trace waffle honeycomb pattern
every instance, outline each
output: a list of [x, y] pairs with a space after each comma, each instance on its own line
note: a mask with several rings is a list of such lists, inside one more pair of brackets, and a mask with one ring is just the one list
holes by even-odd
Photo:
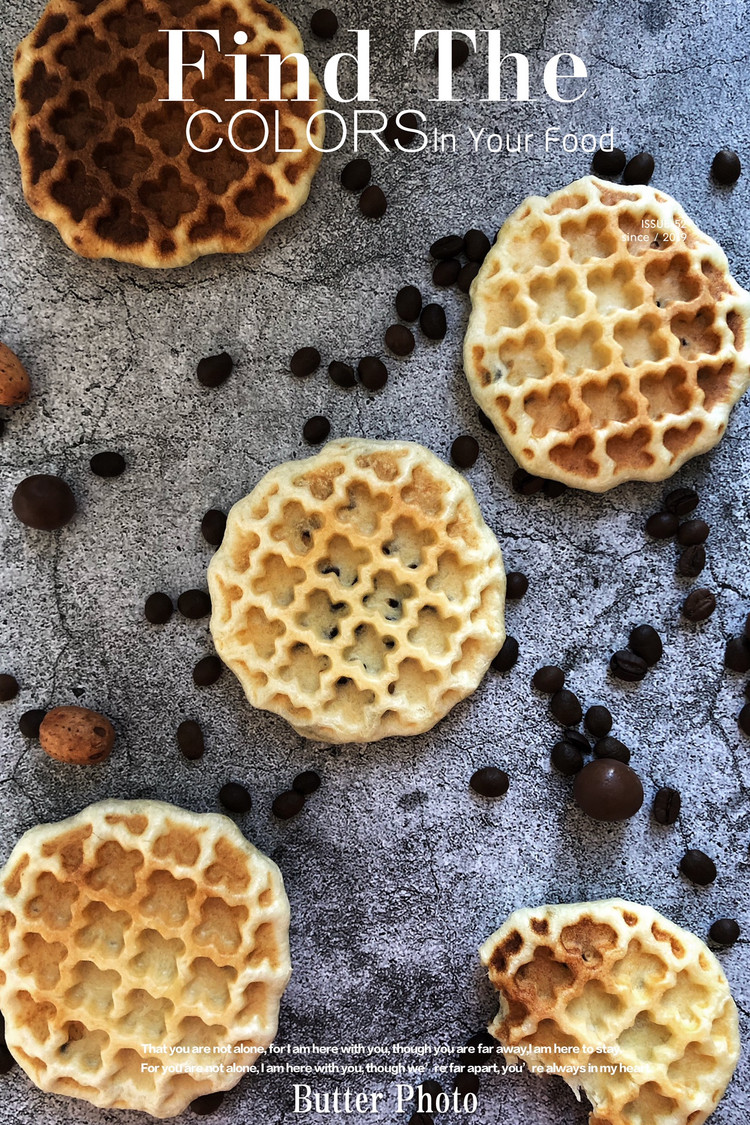
[[713, 1112], [731, 1078], [739, 1057], [738, 1016], [724, 973], [705, 944], [649, 907], [619, 899], [579, 904], [519, 909], [481, 946], [480, 955], [500, 996], [501, 1009], [489, 1030], [502, 1043], [508, 1061], [523, 1060], [532, 1072], [560, 1074], [575, 1092], [582, 1088], [593, 1107], [589, 1125], [700, 1125]]
[[[181, 1113], [196, 1096], [234, 1086], [242, 1073], [187, 1073], [187, 1066], [251, 1066], [276, 1034], [279, 1003], [290, 973], [288, 943], [289, 907], [277, 866], [250, 845], [230, 819], [216, 814], [196, 814], [156, 801], [110, 801], [95, 804], [68, 820], [32, 829], [21, 838], [0, 876], [0, 1004], [5, 1017], [7, 1044], [25, 1071], [40, 1089], [83, 1099], [99, 1107], [129, 1108], [165, 1118]], [[148, 1054], [143, 1044], [183, 1048], [172, 1055]], [[183, 1073], [141, 1071], [144, 1063], [182, 1068]]]
[[531, 473], [591, 491], [603, 491], [625, 480], [661, 480], [673, 474], [687, 459], [713, 447], [724, 432], [731, 408], [750, 383], [749, 296], [731, 277], [722, 248], [700, 231], [671, 197], [649, 187], [620, 187], [588, 176], [546, 197], [529, 197], [507, 220], [471, 288], [472, 312], [465, 340], [464, 367], [474, 396], [519, 464]]
[[464, 479], [419, 444], [346, 440], [329, 443], [316, 457], [275, 467], [229, 514], [224, 540], [209, 566], [213, 637], [219, 655], [237, 675], [252, 705], [281, 714], [303, 736], [334, 742], [367, 742], [393, 735], [418, 734], [431, 728], [454, 704], [474, 691], [503, 642], [505, 578], [500, 549]]
[[[25, 197], [37, 216], [55, 223], [67, 245], [86, 258], [110, 257], [150, 267], [181, 266], [206, 253], [247, 251], [260, 242], [269, 228], [304, 204], [321, 155], [306, 140], [308, 118], [323, 107], [323, 93], [311, 76], [311, 101], [267, 102], [267, 54], [304, 51], [297, 28], [265, 0], [50, 0], [35, 30], [18, 47], [15, 60], [16, 107], [11, 122], [12, 137], [19, 154]], [[221, 127], [205, 114], [193, 124], [194, 143], [208, 149], [223, 135], [222, 147], [208, 154], [191, 150], [184, 133], [189, 115], [202, 108], [215, 110], [225, 122], [239, 109], [261, 111], [269, 126], [269, 139], [257, 153], [244, 153], [231, 146]], [[167, 96], [167, 37], [160, 28], [219, 29], [222, 55], [208, 35], [184, 36], [184, 60], [196, 60], [205, 51], [205, 78], [193, 67], [184, 71], [184, 103], [159, 101]], [[232, 52], [247, 54], [249, 104], [225, 102], [234, 97], [233, 60], [224, 57]], [[261, 144], [265, 132], [257, 117], [244, 116], [234, 132], [239, 145], [249, 148]], [[282, 69], [282, 96], [291, 100], [297, 93], [296, 66], [290, 61]], [[323, 142], [323, 117], [316, 118], [310, 132], [318, 147]], [[274, 111], [279, 110], [278, 147], [299, 152], [276, 152]], [[235, 31], [245, 31], [250, 39], [245, 47], [234, 44]]]

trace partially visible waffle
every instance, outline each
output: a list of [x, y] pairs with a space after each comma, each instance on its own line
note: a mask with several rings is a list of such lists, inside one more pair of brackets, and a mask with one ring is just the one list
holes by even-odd
[[[67, 245], [85, 258], [109, 257], [149, 267], [181, 266], [204, 254], [246, 251], [257, 245], [272, 226], [304, 204], [321, 155], [308, 140], [306, 129], [313, 114], [323, 108], [323, 92], [313, 75], [310, 84], [311, 101], [297, 101], [297, 71], [293, 59], [282, 67], [282, 101], [264, 101], [268, 94], [266, 54], [303, 52], [298, 29], [271, 2], [256, 0], [50, 0], [36, 28], [19, 45], [15, 58], [16, 107], [11, 122], [12, 137], [19, 155], [25, 196], [36, 215], [55, 224]], [[184, 69], [184, 102], [163, 101], [167, 96], [167, 29], [219, 29], [221, 53], [208, 35], [185, 35], [183, 59], [196, 60], [205, 52], [204, 77], [193, 67]], [[234, 103], [233, 61], [225, 55], [247, 54], [248, 102]], [[202, 109], [213, 110], [226, 122], [220, 127], [207, 113], [197, 119], [192, 132], [195, 145], [208, 150], [222, 137], [223, 144], [213, 152], [194, 152], [185, 136], [189, 115]], [[262, 120], [247, 113], [234, 131], [238, 146], [258, 152], [244, 152], [230, 144], [226, 123], [237, 110], [259, 111], [269, 127], [266, 141]], [[323, 116], [310, 123], [310, 135], [319, 149], [324, 135]], [[234, 35], [243, 31], [249, 37], [246, 45], [235, 43]]]
[[243, 1074], [229, 1067], [250, 1067], [275, 1036], [280, 998], [289, 978], [289, 907], [277, 866], [253, 847], [229, 818], [215, 814], [195, 814], [159, 801], [103, 801], [64, 821], [36, 827], [20, 838], [0, 876], [0, 998], [8, 1047], [31, 1079], [44, 1091], [81, 1098], [97, 1106], [141, 1110], [161, 1118], [178, 1115], [199, 1095], [233, 1087]]
[[593, 1106], [589, 1125], [701, 1125], [713, 1112], [731, 1078], [739, 1057], [738, 1016], [724, 972], [702, 941], [646, 906], [618, 899], [568, 905], [551, 905], [517, 910], [482, 946], [480, 956], [500, 997], [500, 1011], [488, 1030], [500, 1041], [507, 1061], [523, 1061], [533, 1073], [560, 1075], [574, 1091], [583, 1090]]
[[507, 219], [471, 288], [472, 310], [465, 340], [464, 365], [472, 393], [519, 464], [530, 473], [592, 491], [602, 491], [628, 480], [661, 480], [671, 475], [689, 458], [713, 448], [725, 430], [731, 408], [750, 383], [750, 296], [731, 278], [725, 254], [715, 241], [702, 233], [674, 200], [650, 186], [619, 186], [588, 176], [544, 198], [530, 197]]
[[500, 548], [465, 480], [420, 444], [349, 439], [330, 443], [315, 457], [278, 466], [230, 510], [223, 542], [211, 561], [208, 574], [212, 603], [211, 629], [218, 654], [237, 675], [251, 704], [281, 714], [301, 735], [336, 743], [372, 741], [393, 735], [418, 734], [431, 728], [453, 705], [474, 691], [503, 642], [505, 579]]

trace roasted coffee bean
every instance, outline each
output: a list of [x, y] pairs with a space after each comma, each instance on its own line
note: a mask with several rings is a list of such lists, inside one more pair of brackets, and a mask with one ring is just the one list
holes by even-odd
[[434, 1119], [429, 1113], [418, 1111], [416, 1111], [410, 1115], [407, 1125], [434, 1125]]
[[587, 730], [596, 738], [600, 739], [608, 735], [612, 728], [613, 722], [612, 716], [609, 710], [603, 705], [595, 705], [588, 708], [585, 714], [584, 721]]
[[305, 795], [301, 792], [292, 789], [283, 792], [276, 796], [272, 803], [272, 812], [278, 819], [285, 820], [292, 818], [300, 812], [304, 805], [305, 801]]
[[534, 674], [532, 681], [533, 686], [538, 690], [546, 694], [553, 694], [559, 692], [564, 683], [565, 675], [562, 669], [557, 666], [541, 666]]
[[734, 150], [724, 149], [716, 153], [713, 159], [711, 169], [714, 178], [720, 185], [732, 185], [738, 180], [742, 170], [740, 158]]
[[304, 424], [302, 432], [303, 438], [308, 444], [319, 444], [327, 439], [330, 433], [331, 425], [329, 420], [325, 416], [317, 415], [308, 419]]
[[679, 526], [679, 521], [676, 515], [667, 511], [660, 511], [651, 515], [647, 520], [645, 526], [646, 533], [652, 538], [657, 540], [672, 538], [676, 533]]
[[664, 500], [664, 508], [681, 518], [693, 511], [699, 502], [699, 498], [698, 494], [694, 489], [688, 488], [678, 488], [668, 493]]
[[334, 12], [327, 8], [322, 8], [315, 11], [312, 16], [310, 22], [310, 26], [313, 33], [318, 37], [324, 39], [332, 39], [335, 35], [339, 26], [338, 20]]
[[477, 229], [471, 229], [464, 235], [464, 247], [465, 255], [469, 262], [481, 264], [484, 260], [491, 247], [490, 241], [486, 234], [482, 231]]
[[472, 775], [469, 783], [472, 790], [482, 796], [489, 798], [497, 798], [503, 796], [509, 789], [509, 778], [506, 772], [496, 767], [488, 766], [476, 770]]
[[420, 317], [420, 326], [422, 331], [426, 337], [432, 340], [441, 340], [445, 337], [447, 330], [447, 325], [445, 311], [441, 306], [435, 303], [428, 303], [422, 310]]
[[734, 946], [740, 935], [740, 927], [736, 920], [732, 918], [721, 918], [713, 922], [709, 930], [709, 939], [716, 944], [726, 947]]
[[477, 415], [480, 423], [484, 429], [488, 432], [496, 435], [497, 433], [495, 426], [489, 417], [479, 408], [477, 408]]
[[704, 568], [706, 563], [706, 553], [703, 545], [695, 545], [686, 548], [681, 554], [678, 563], [678, 571], [683, 577], [693, 578], [698, 576]]
[[550, 711], [556, 719], [567, 726], [577, 725], [582, 719], [582, 709], [578, 697], [568, 689], [562, 688], [554, 693], [550, 701]]
[[217, 509], [210, 509], [204, 515], [201, 522], [201, 532], [206, 542], [211, 545], [218, 547], [222, 542], [226, 527], [227, 517], [225, 513]]
[[517, 661], [519, 653], [519, 646], [517, 640], [511, 636], [506, 636], [505, 640], [502, 647], [491, 663], [492, 668], [496, 671], [503, 672], [507, 672], [514, 666]]
[[610, 150], [600, 149], [594, 154], [592, 161], [592, 170], [596, 175], [609, 177], [620, 175], [624, 170], [627, 160], [625, 152], [618, 148], [614, 148]]
[[621, 649], [612, 655], [609, 665], [610, 672], [613, 676], [626, 682], [639, 682], [644, 678], [648, 670], [648, 665], [643, 658], [627, 649]]
[[46, 714], [45, 709], [31, 709], [21, 714], [18, 722], [19, 730], [24, 737], [32, 739], [38, 739], [41, 724]]
[[[464, 65], [469, 56], [469, 46], [467, 42], [463, 40], [452, 40], [451, 61], [452, 69], [457, 69]], [[437, 48], [433, 57], [433, 64], [437, 67], [439, 56]]]
[[636, 655], [640, 657], [650, 666], [656, 664], [663, 654], [663, 646], [660, 636], [654, 628], [646, 623], [633, 628], [629, 636], [629, 646]]
[[396, 112], [389, 117], [383, 134], [383, 138], [389, 147], [398, 149], [398, 145], [407, 150], [411, 149], [418, 138], [413, 130], [420, 130], [420, 120], [414, 112], [406, 110]]
[[464, 238], [457, 235], [449, 235], [441, 238], [434, 242], [430, 247], [430, 255], [433, 259], [440, 260], [445, 260], [457, 257], [464, 252]]
[[750, 643], [745, 636], [740, 636], [729, 640], [726, 645], [725, 650], [725, 666], [731, 670], [740, 673], [745, 673], [750, 670]]
[[440, 1083], [433, 1079], [426, 1079], [417, 1086], [417, 1092], [422, 1094], [425, 1098], [429, 1098], [432, 1102], [443, 1092], [443, 1088]]
[[350, 365], [340, 361], [332, 361], [329, 365], [328, 370], [329, 376], [335, 384], [343, 388], [349, 388], [356, 385], [356, 377], [354, 368]]
[[298, 377], [307, 377], [318, 369], [321, 359], [319, 351], [315, 347], [308, 346], [299, 349], [294, 353], [290, 361], [290, 369], [293, 374]]
[[374, 218], [380, 218], [386, 212], [387, 206], [386, 196], [380, 187], [376, 185], [370, 185], [364, 189], [359, 199], [359, 208], [361, 212], [365, 217]]
[[562, 482], [554, 480], [544, 480], [543, 485], [543, 492], [546, 497], [554, 499], [564, 494], [567, 490], [567, 486]]
[[750, 703], [747, 703], [740, 711], [738, 717], [738, 723], [743, 733], [750, 736]]
[[454, 1088], [463, 1099], [471, 1094], [477, 1095], [480, 1087], [480, 1079], [477, 1073], [465, 1070], [458, 1073], [454, 1080]]
[[15, 1066], [16, 1062], [15, 1058], [11, 1053], [3, 1038], [0, 1042], [0, 1075], [6, 1075]]
[[461, 268], [457, 280], [458, 287], [463, 293], [468, 293], [472, 283], [479, 271], [480, 267], [479, 263], [470, 261]]
[[520, 495], [532, 495], [540, 492], [544, 485], [544, 481], [540, 478], [532, 475], [522, 468], [517, 468], [514, 472], [511, 479], [511, 486], [513, 491]]
[[467, 469], [473, 466], [476, 462], [479, 455], [479, 446], [475, 438], [469, 435], [461, 435], [452, 442], [450, 454], [451, 459], [456, 466], [462, 469]]
[[551, 762], [555, 769], [565, 776], [571, 776], [577, 773], [583, 768], [584, 758], [579, 748], [566, 741], [560, 741], [554, 745], [551, 754]]
[[349, 161], [342, 170], [340, 177], [340, 181], [343, 187], [350, 191], [357, 192], [363, 190], [367, 185], [371, 179], [372, 169], [370, 162], [364, 158], [356, 158]]
[[317, 791], [321, 784], [321, 779], [318, 773], [312, 770], [306, 770], [297, 775], [292, 782], [292, 787], [295, 791], [304, 795], [308, 795]]
[[439, 261], [433, 269], [432, 279], [435, 286], [440, 287], [450, 287], [457, 281], [461, 268], [461, 264], [459, 260], [453, 258]]
[[183, 592], [178, 597], [177, 606], [180, 613], [188, 619], [196, 620], [209, 615], [211, 611], [211, 600], [207, 591], [193, 588]]
[[381, 390], [386, 384], [388, 377], [388, 372], [384, 363], [376, 357], [372, 356], [365, 356], [359, 361], [358, 368], [358, 372], [359, 378], [363, 386], [367, 389], [373, 391]]
[[594, 754], [597, 758], [617, 760], [626, 764], [630, 762], [631, 753], [627, 746], [618, 739], [610, 735], [608, 735], [599, 739], [594, 746]]
[[748, 681], [745, 685], [744, 693], [746, 698], [750, 701], [750, 681]]
[[393, 324], [386, 330], [385, 337], [386, 346], [395, 354], [399, 356], [407, 356], [414, 350], [415, 344], [414, 334], [405, 325], [399, 324]]
[[47, 474], [36, 474], [26, 478], [18, 484], [13, 495], [12, 508], [17, 518], [28, 527], [47, 531], [60, 529], [72, 519], [76, 509], [76, 501], [68, 484], [59, 477]]
[[205, 749], [203, 733], [198, 723], [193, 720], [185, 720], [177, 727], [177, 741], [182, 754], [189, 760], [197, 760], [203, 756]]
[[223, 670], [223, 664], [217, 655], [208, 655], [197, 662], [193, 670], [193, 678], [195, 685], [201, 687], [206, 686], [210, 686], [217, 682], [221, 675]]
[[122, 474], [126, 467], [126, 462], [122, 455], [116, 452], [108, 451], [110, 452], [101, 452], [94, 455], [89, 462], [91, 470], [94, 474], [103, 478], [113, 478]]
[[399, 290], [396, 296], [395, 303], [396, 311], [401, 319], [410, 322], [416, 321], [422, 309], [422, 297], [418, 288], [412, 285], [406, 285]]
[[13, 699], [18, 695], [19, 687], [17, 680], [12, 674], [0, 674], [0, 702], [7, 702]]
[[587, 737], [582, 733], [572, 728], [566, 728], [563, 732], [562, 739], [578, 749], [582, 754], [587, 755], [591, 753], [591, 745]]
[[750, 612], [746, 618], [743, 629], [743, 635], [750, 641]]
[[205, 357], [199, 361], [196, 372], [199, 383], [208, 388], [214, 388], [226, 381], [233, 368], [233, 361], [230, 355], [224, 351], [216, 355]]
[[655, 795], [652, 808], [654, 818], [660, 825], [671, 825], [677, 822], [681, 808], [681, 796], [678, 790], [666, 786], [659, 789]]
[[173, 611], [173, 604], [171, 599], [166, 593], [160, 592], [155, 592], [148, 596], [145, 603], [144, 612], [146, 618], [150, 623], [159, 625], [164, 624], [171, 618]]
[[481, 1056], [487, 1056], [499, 1050], [498, 1042], [485, 1028], [481, 1028], [467, 1039], [464, 1050], [458, 1058], [459, 1065], [464, 1066], [481, 1065]]
[[683, 522], [678, 528], [677, 537], [678, 542], [684, 546], [689, 546], [704, 543], [708, 537], [710, 530], [709, 526], [703, 519], [692, 519]]
[[683, 615], [689, 620], [695, 622], [701, 622], [708, 619], [713, 613], [716, 607], [716, 598], [712, 591], [705, 588], [700, 588], [692, 591], [684, 601], [682, 609]]
[[190, 1104], [190, 1111], [198, 1115], [203, 1116], [213, 1114], [222, 1104], [224, 1099], [224, 1095], [222, 1091], [218, 1091], [202, 1095], [195, 1099]]
[[700, 849], [688, 849], [684, 854], [679, 865], [680, 871], [692, 882], [700, 886], [706, 886], [712, 883], [717, 877], [717, 869], [714, 861]]
[[626, 165], [623, 172], [623, 183], [631, 185], [647, 185], [650, 181], [654, 172], [655, 164], [653, 156], [645, 152], [641, 152], [632, 158]]
[[593, 819], [605, 821], [622, 821], [630, 818], [641, 808], [644, 797], [642, 784], [637, 774], [626, 764], [616, 759], [595, 759], [585, 766], [577, 776], [574, 784], [573, 795], [578, 806]]
[[224, 807], [230, 811], [237, 813], [244, 813], [250, 810], [252, 803], [252, 799], [250, 794], [246, 788], [240, 784], [235, 782], [229, 782], [222, 786], [218, 794], [219, 800]]
[[516, 571], [511, 571], [506, 574], [506, 597], [511, 600], [520, 600], [526, 593], [530, 582], [524, 573]]

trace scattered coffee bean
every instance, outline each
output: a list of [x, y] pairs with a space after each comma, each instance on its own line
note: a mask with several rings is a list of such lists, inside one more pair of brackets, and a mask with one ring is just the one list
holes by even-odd
[[594, 155], [592, 161], [592, 170], [596, 175], [609, 177], [620, 175], [624, 170], [627, 160], [625, 152], [618, 148], [614, 148], [610, 150], [599, 149]]
[[317, 791], [321, 784], [321, 779], [318, 773], [312, 770], [306, 770], [297, 775], [292, 782], [292, 787], [295, 791], [304, 795], [309, 795]]
[[16, 1062], [15, 1058], [11, 1053], [3, 1037], [0, 1041], [0, 1075], [6, 1075], [15, 1066]]
[[180, 613], [185, 617], [192, 620], [200, 619], [210, 614], [211, 610], [211, 600], [207, 591], [193, 588], [183, 592], [178, 597], [177, 606]]
[[631, 753], [627, 746], [618, 739], [610, 735], [608, 735], [599, 739], [594, 746], [594, 754], [597, 758], [617, 760], [626, 764], [630, 762]]
[[663, 654], [663, 646], [660, 636], [654, 628], [646, 623], [633, 628], [629, 636], [629, 646], [636, 655], [640, 657], [650, 666], [656, 664]]
[[617, 760], [600, 758], [588, 763], [577, 776], [574, 784], [573, 795], [578, 806], [593, 819], [604, 821], [622, 821], [630, 818], [641, 808], [644, 797], [642, 784], [637, 774], [626, 764]]
[[732, 185], [739, 179], [741, 172], [741, 162], [737, 153], [729, 149], [723, 149], [716, 154], [713, 159], [711, 169], [714, 178], [720, 185]]
[[461, 435], [452, 442], [450, 454], [451, 459], [456, 466], [462, 469], [467, 469], [473, 466], [476, 462], [479, 455], [479, 446], [475, 438], [469, 435]]
[[201, 532], [206, 542], [211, 545], [217, 547], [221, 545], [226, 527], [227, 517], [225, 513], [217, 509], [210, 509], [203, 517], [201, 523]]
[[113, 478], [122, 474], [126, 467], [125, 459], [118, 452], [101, 452], [94, 455], [89, 462], [91, 470], [94, 474], [103, 478]]
[[745, 623], [743, 629], [743, 635], [750, 640], [750, 612], [746, 618]]
[[359, 209], [364, 216], [370, 218], [380, 218], [386, 212], [387, 206], [387, 201], [384, 193], [380, 187], [376, 185], [369, 185], [362, 193], [359, 199]]
[[626, 682], [639, 682], [644, 678], [648, 670], [648, 665], [643, 658], [627, 649], [621, 649], [612, 655], [609, 665], [610, 672], [613, 676]]
[[586, 727], [594, 737], [600, 739], [609, 734], [613, 724], [612, 716], [609, 710], [603, 705], [595, 705], [588, 708], [585, 714], [584, 721]]
[[664, 508], [681, 518], [693, 511], [699, 502], [699, 498], [698, 494], [694, 489], [688, 488], [678, 488], [668, 493], [664, 500]]
[[709, 526], [703, 519], [693, 519], [682, 522], [679, 527], [677, 534], [677, 539], [680, 544], [684, 546], [690, 546], [704, 543], [708, 537], [710, 530]]
[[335, 384], [343, 388], [349, 388], [356, 385], [356, 378], [354, 368], [350, 365], [340, 361], [333, 361], [329, 364], [328, 371], [330, 377]]
[[438, 262], [433, 270], [432, 279], [435, 286], [440, 287], [450, 287], [457, 281], [461, 268], [461, 264], [459, 260], [455, 259], [446, 259]]
[[197, 366], [197, 378], [200, 384], [208, 388], [214, 388], [226, 381], [233, 368], [233, 361], [230, 355], [224, 351], [216, 355], [207, 357], [200, 360]]
[[530, 582], [524, 573], [516, 571], [511, 571], [506, 574], [506, 598], [513, 600], [520, 600], [526, 593]]
[[511, 636], [506, 636], [505, 640], [502, 647], [491, 663], [492, 668], [496, 671], [503, 672], [507, 672], [514, 666], [517, 661], [519, 653], [519, 648], [518, 641]]
[[509, 789], [509, 778], [506, 772], [496, 767], [488, 766], [476, 770], [472, 775], [469, 783], [472, 790], [481, 796], [488, 798], [497, 798], [503, 796]]
[[550, 710], [554, 717], [563, 724], [571, 726], [578, 724], [582, 717], [582, 708], [578, 697], [568, 689], [562, 688], [555, 692], [550, 701]]
[[562, 482], [554, 480], [544, 480], [543, 485], [543, 492], [546, 497], [554, 499], [564, 494], [567, 490], [567, 486]]
[[144, 609], [145, 617], [150, 623], [159, 625], [164, 624], [171, 618], [173, 611], [173, 604], [171, 599], [166, 593], [160, 592], [155, 592], [147, 597]]
[[686, 548], [681, 554], [678, 563], [678, 571], [683, 577], [693, 578], [698, 576], [704, 568], [706, 563], [706, 553], [703, 545], [695, 545]]
[[303, 438], [308, 444], [319, 444], [327, 439], [330, 433], [331, 425], [329, 420], [325, 416], [317, 415], [308, 419], [304, 424], [302, 432]]
[[367, 185], [371, 179], [372, 169], [370, 162], [364, 158], [356, 158], [349, 161], [342, 170], [340, 177], [340, 181], [343, 187], [350, 191], [357, 192], [363, 190]]
[[420, 317], [420, 326], [422, 331], [427, 338], [433, 340], [441, 340], [445, 337], [447, 330], [447, 325], [445, 311], [441, 306], [435, 303], [428, 303], [422, 310]]
[[731, 670], [740, 673], [745, 673], [750, 670], [750, 644], [745, 636], [741, 636], [730, 639], [727, 643], [725, 649], [725, 666]]
[[560, 741], [554, 745], [551, 754], [551, 762], [555, 769], [565, 776], [572, 776], [577, 773], [583, 768], [584, 760], [582, 753], [577, 747], [566, 741]]
[[430, 1114], [418, 1111], [413, 1112], [408, 1119], [407, 1125], [434, 1125], [434, 1119]]
[[492, 434], [497, 434], [496, 428], [490, 418], [479, 408], [477, 408], [477, 415], [480, 423], [486, 431]]
[[433, 1079], [427, 1079], [420, 1083], [417, 1089], [418, 1093], [422, 1093], [425, 1098], [429, 1098], [432, 1102], [443, 1092], [443, 1088], [440, 1083]]
[[367, 389], [373, 391], [381, 390], [386, 384], [388, 377], [388, 373], [387, 369], [382, 361], [376, 357], [372, 356], [365, 356], [360, 361], [358, 365], [358, 372], [359, 378], [363, 386]]
[[407, 356], [414, 350], [415, 344], [415, 340], [412, 332], [405, 326], [401, 324], [393, 324], [386, 330], [385, 339], [386, 346], [395, 354], [399, 356]]
[[0, 702], [7, 702], [12, 700], [18, 695], [19, 687], [17, 680], [12, 674], [0, 674]]
[[700, 588], [692, 591], [684, 601], [682, 609], [683, 615], [689, 620], [695, 622], [701, 622], [708, 619], [716, 609], [716, 598], [712, 591], [705, 588]]
[[671, 825], [677, 822], [681, 808], [681, 795], [676, 789], [669, 787], [662, 787], [656, 792], [653, 803], [652, 810], [654, 818], [660, 825]]
[[38, 738], [41, 724], [46, 714], [45, 709], [29, 709], [20, 716], [18, 723], [19, 729], [23, 736], [30, 739], [34, 739]]
[[678, 517], [673, 513], [666, 511], [660, 511], [653, 514], [647, 519], [645, 527], [646, 532], [651, 538], [661, 540], [673, 537], [677, 532], [679, 525]]
[[540, 491], [544, 485], [544, 481], [540, 478], [532, 475], [522, 468], [517, 468], [514, 472], [511, 479], [511, 486], [513, 491], [520, 495], [533, 495]]
[[652, 155], [645, 152], [641, 152], [632, 158], [626, 165], [623, 172], [623, 183], [631, 185], [647, 185], [650, 181], [654, 171], [655, 165], [654, 159]]
[[[463, 40], [452, 40], [451, 63], [453, 71], [458, 69], [465, 64], [469, 56], [469, 46], [467, 42]], [[434, 66], [438, 66], [438, 52], [436, 49], [433, 59]]]
[[478, 262], [467, 262], [460, 270], [457, 280], [458, 287], [463, 293], [468, 293], [471, 287], [472, 282], [479, 272], [480, 266]]
[[750, 703], [744, 706], [740, 711], [738, 717], [738, 723], [743, 733], [750, 736]]
[[709, 930], [709, 939], [716, 944], [727, 947], [734, 945], [740, 936], [740, 927], [736, 920], [732, 918], [721, 918], [713, 922]]
[[17, 518], [28, 527], [47, 531], [60, 529], [72, 519], [76, 509], [76, 501], [68, 484], [59, 477], [47, 474], [36, 474], [26, 478], [17, 485], [12, 500], [12, 508]]
[[534, 674], [532, 681], [533, 686], [538, 690], [546, 694], [553, 694], [559, 692], [564, 683], [565, 675], [562, 669], [557, 666], [541, 666]]
[[293, 817], [299, 813], [303, 807], [305, 802], [305, 795], [301, 792], [292, 789], [283, 792], [275, 797], [272, 803], [272, 812], [278, 819], [287, 820]]
[[464, 252], [464, 238], [457, 235], [449, 235], [441, 238], [434, 242], [430, 247], [430, 255], [433, 259], [440, 260], [453, 259]]
[[313, 33], [320, 38], [325, 39], [331, 39], [335, 36], [339, 25], [338, 20], [334, 12], [327, 8], [322, 8], [315, 11], [312, 16], [310, 22], [310, 26]]
[[252, 799], [250, 794], [246, 788], [240, 784], [235, 782], [229, 782], [222, 786], [218, 794], [220, 803], [230, 811], [237, 813], [244, 813], [250, 810], [252, 805]]
[[201, 687], [206, 686], [210, 686], [217, 682], [221, 675], [223, 670], [223, 664], [217, 655], [208, 655], [197, 662], [193, 670], [193, 678], [195, 685]]
[[680, 871], [692, 882], [701, 886], [707, 886], [717, 878], [717, 869], [713, 860], [700, 849], [688, 849], [684, 854], [679, 865]]
[[220, 1107], [224, 1099], [224, 1095], [222, 1091], [218, 1091], [202, 1095], [195, 1099], [190, 1104], [190, 1110], [197, 1115], [204, 1116], [212, 1114]]
[[592, 749], [588, 738], [580, 732], [572, 728], [566, 728], [563, 732], [562, 739], [578, 749], [584, 755], [590, 754]]
[[395, 299], [395, 307], [400, 319], [410, 322], [416, 321], [422, 309], [422, 297], [420, 291], [414, 285], [406, 285], [399, 290]]
[[745, 686], [744, 692], [745, 696], [749, 701], [750, 699], [750, 681], [748, 681]]
[[387, 145], [391, 148], [396, 148], [399, 144], [402, 149], [411, 149], [417, 139], [413, 130], [420, 130], [420, 120], [415, 113], [408, 111], [397, 111], [388, 118], [383, 137]]
[[478, 1093], [480, 1086], [480, 1079], [477, 1073], [465, 1070], [460, 1072], [455, 1076], [454, 1083], [454, 1088], [458, 1093], [464, 1099], [469, 1095]]
[[184, 757], [190, 760], [197, 760], [203, 756], [205, 749], [203, 734], [199, 724], [193, 720], [185, 720], [178, 726], [176, 734], [179, 747]]
[[471, 229], [464, 235], [464, 249], [465, 255], [469, 262], [481, 264], [484, 260], [491, 247], [490, 240], [483, 231], [476, 229]]
[[318, 369], [321, 359], [319, 351], [315, 348], [311, 346], [307, 346], [299, 349], [294, 353], [290, 361], [290, 369], [293, 374], [298, 377], [307, 377]]

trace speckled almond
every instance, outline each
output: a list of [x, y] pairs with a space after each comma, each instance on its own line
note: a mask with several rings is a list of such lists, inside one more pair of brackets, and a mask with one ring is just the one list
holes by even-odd
[[30, 382], [28, 374], [18, 358], [5, 344], [0, 343], [0, 406], [11, 406], [18, 405], [26, 401], [30, 392]]

